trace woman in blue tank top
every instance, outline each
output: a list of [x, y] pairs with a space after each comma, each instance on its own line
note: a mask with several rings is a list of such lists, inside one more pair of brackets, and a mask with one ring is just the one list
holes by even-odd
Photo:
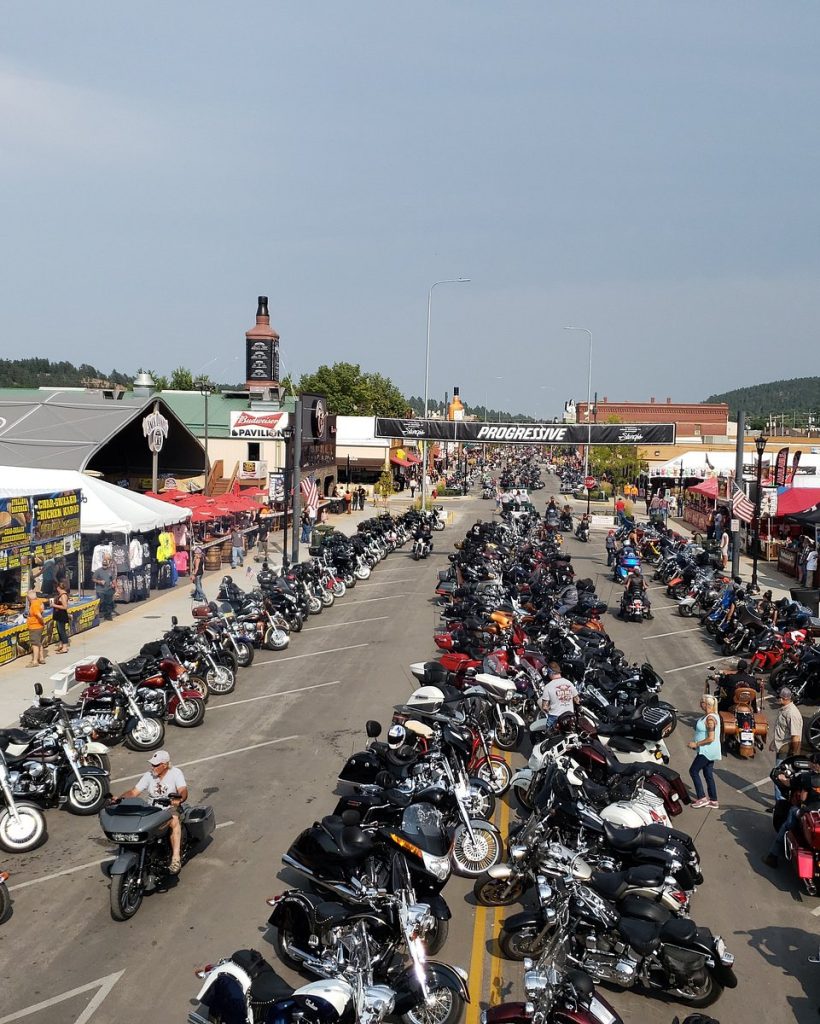
[[[719, 808], [713, 771], [714, 763], [721, 759], [720, 731], [720, 721], [717, 709], [717, 698], [710, 695], [704, 695], [699, 703], [704, 715], [695, 724], [693, 741], [688, 744], [697, 753], [690, 767], [690, 773], [696, 793], [696, 800], [692, 803], [693, 807]], [[704, 794], [704, 779], [708, 796]]]

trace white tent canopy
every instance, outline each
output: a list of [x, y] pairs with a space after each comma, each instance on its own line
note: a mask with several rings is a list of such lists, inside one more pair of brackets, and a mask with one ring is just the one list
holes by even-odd
[[12, 497], [82, 489], [81, 532], [85, 534], [145, 532], [184, 521], [190, 517], [192, 511], [108, 483], [99, 479], [74, 470], [37, 469], [0, 466], [0, 497]]
[[674, 476], [679, 476], [683, 467], [683, 475], [707, 477], [734, 470], [736, 459], [735, 452], [719, 452], [700, 449], [688, 452], [676, 457], [659, 467], [653, 467], [652, 471], [655, 475]]

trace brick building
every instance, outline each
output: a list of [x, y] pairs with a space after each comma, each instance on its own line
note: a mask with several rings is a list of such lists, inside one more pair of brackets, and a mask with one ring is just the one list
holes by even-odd
[[[612, 402], [605, 396], [593, 405], [593, 422], [604, 423], [612, 416], [617, 416], [621, 422], [632, 424], [645, 423], [676, 423], [677, 437], [728, 436], [728, 424], [729, 408], [727, 404], [675, 403], [668, 397], [662, 402], [657, 402], [653, 396], [648, 402]], [[577, 423], [587, 423], [587, 401], [578, 401], [577, 406]]]

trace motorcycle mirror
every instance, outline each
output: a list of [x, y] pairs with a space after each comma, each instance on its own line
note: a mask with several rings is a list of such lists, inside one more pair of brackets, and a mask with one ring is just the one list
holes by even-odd
[[38, 682], [34, 684], [34, 690], [35, 694], [39, 697], [43, 695], [43, 686]]
[[172, 626], [177, 626], [179, 621], [177, 615], [172, 615], [171, 620]]
[[368, 720], [366, 723], [366, 734], [369, 738], [374, 739], [378, 737], [381, 734], [382, 730], [380, 723], [374, 720]]

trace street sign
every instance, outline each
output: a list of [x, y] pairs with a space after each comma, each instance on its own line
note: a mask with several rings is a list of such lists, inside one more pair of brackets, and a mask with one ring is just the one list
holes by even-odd
[[591, 490], [595, 486], [596, 482], [595, 478], [591, 476], [585, 478], [584, 485], [587, 490]]

